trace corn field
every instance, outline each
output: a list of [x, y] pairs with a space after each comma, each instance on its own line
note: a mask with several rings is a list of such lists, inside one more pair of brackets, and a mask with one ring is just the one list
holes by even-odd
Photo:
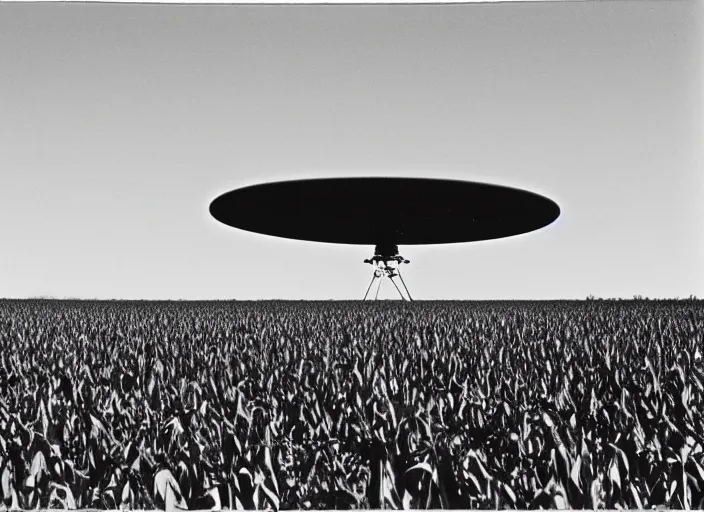
[[376, 303], [342, 302], [144, 302], [16, 301], [0, 301], [0, 508], [194, 509], [537, 508], [704, 508], [704, 307], [697, 301], [454, 302]]

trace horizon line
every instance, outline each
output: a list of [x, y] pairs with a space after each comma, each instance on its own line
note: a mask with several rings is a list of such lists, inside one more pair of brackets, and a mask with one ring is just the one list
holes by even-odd
[[[34, 297], [14, 298], [0, 297], [0, 302], [17, 301], [45, 301], [102, 302], [370, 302], [392, 302], [405, 303], [410, 302], [399, 299], [387, 299], [367, 300], [351, 298], [347, 299], [278, 299], [274, 298], [262, 299], [239, 299], [235, 298], [219, 299], [181, 299], [147, 298], [138, 299], [130, 298], [80, 298], [66, 297], [62, 298], [43, 296]], [[456, 299], [415, 299], [411, 302], [578, 302], [635, 301], [641, 302], [686, 301], [703, 301], [704, 297], [700, 298], [695, 295], [691, 295], [687, 297], [648, 297], [635, 295], [631, 297], [594, 297], [590, 296], [583, 298], [530, 298]]]

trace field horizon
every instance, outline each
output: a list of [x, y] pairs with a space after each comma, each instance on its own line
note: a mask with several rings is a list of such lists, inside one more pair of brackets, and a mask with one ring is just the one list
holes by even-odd
[[391, 303], [527, 303], [568, 303], [615, 302], [619, 303], [642, 302], [660, 303], [683, 302], [704, 302], [704, 298], [693, 296], [688, 297], [660, 298], [653, 298], [637, 296], [626, 298], [603, 298], [599, 297], [587, 298], [531, 299], [524, 298], [506, 299], [415, 299], [409, 302], [398, 299], [380, 299], [376, 300], [350, 299], [277, 299], [273, 298], [265, 299], [171, 299], [158, 298], [152, 299], [118, 298], [114, 299], [108, 298], [84, 298], [40, 296], [39, 297], [17, 298], [0, 298], [0, 302], [24, 301], [69, 302], [98, 302], [153, 303], [228, 303], [232, 302], [243, 303], [297, 303], [301, 302], [310, 303], [372, 303], [376, 302]]

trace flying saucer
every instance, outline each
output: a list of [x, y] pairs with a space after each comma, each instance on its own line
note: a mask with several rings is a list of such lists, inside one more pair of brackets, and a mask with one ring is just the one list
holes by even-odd
[[490, 184], [440, 179], [404, 178], [334, 178], [266, 183], [233, 190], [218, 197], [210, 204], [210, 212], [215, 219], [227, 225], [247, 231], [284, 238], [341, 244], [374, 245], [386, 242], [400, 245], [439, 244], [480, 241], [518, 235], [539, 229], [553, 222], [560, 215], [560, 209], [552, 200], [528, 191]]
[[230, 191], [216, 198], [210, 205], [210, 214], [221, 223], [246, 231], [284, 238], [331, 243], [376, 246], [374, 258], [365, 261], [383, 267], [386, 277], [395, 277], [387, 272], [389, 262], [398, 262], [392, 275], [398, 273], [398, 264], [408, 262], [398, 255], [397, 245], [443, 244], [480, 241], [519, 235], [543, 228], [558, 218], [561, 210], [554, 201], [533, 192], [492, 184], [441, 179], [376, 177], [297, 180], [259, 184]]

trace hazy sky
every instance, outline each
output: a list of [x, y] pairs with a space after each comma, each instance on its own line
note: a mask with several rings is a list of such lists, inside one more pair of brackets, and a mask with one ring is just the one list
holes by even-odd
[[[467, 3], [526, 2], [531, 0], [2, 0], [4, 2], [91, 2], [114, 3], [142, 3], [146, 4], [150, 3], [197, 4], [373, 4], [421, 4], [436, 3], [440, 4], [455, 3]], [[589, 0], [532, 0], [533, 1], [591, 1]]]
[[[704, 296], [702, 142], [702, 1], [651, 0], [427, 6], [194, 6], [47, 4], [0, 4], [0, 297], [50, 296], [92, 298], [361, 298], [371, 276], [371, 267], [362, 263], [374, 248], [290, 241], [247, 233], [220, 225], [207, 214], [210, 200], [229, 189], [271, 180], [334, 176], [429, 176], [485, 181], [532, 190], [556, 200], [564, 213], [556, 223], [538, 232], [497, 241], [445, 246], [400, 247], [412, 263], [403, 270], [412, 294], [418, 299], [581, 298], [588, 296]], [[380, 295], [394, 297], [388, 282]]]

